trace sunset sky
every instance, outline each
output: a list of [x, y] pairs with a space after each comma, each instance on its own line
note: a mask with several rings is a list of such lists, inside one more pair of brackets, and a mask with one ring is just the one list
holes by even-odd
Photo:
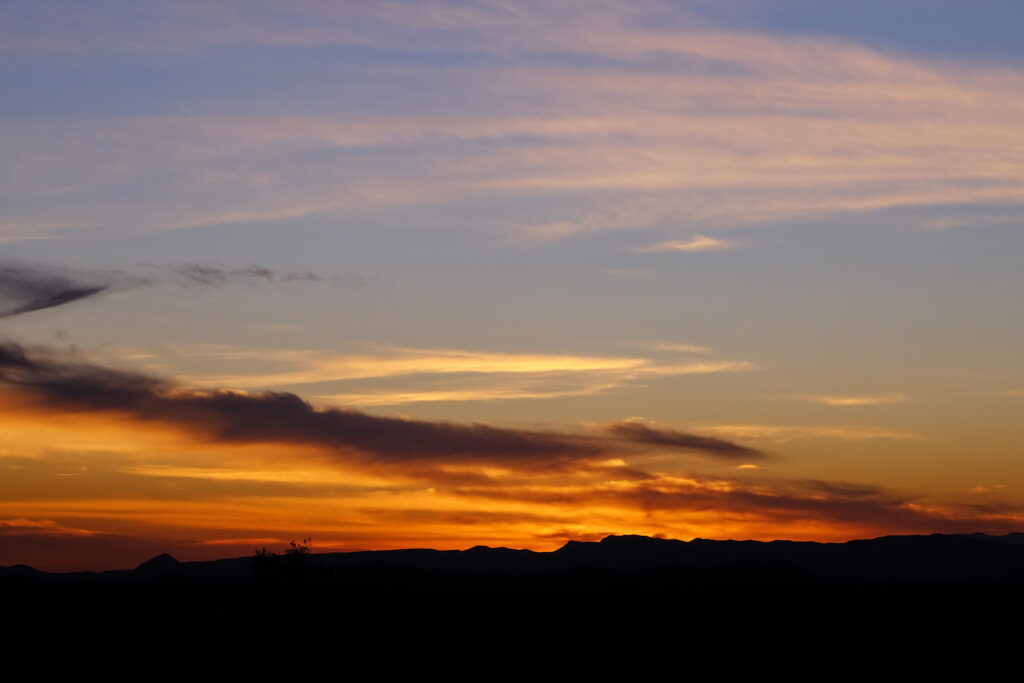
[[489, 545], [551, 550], [566, 542], [630, 533], [681, 538], [843, 540], [888, 534], [1024, 530], [1024, 39], [1024, 3], [1011, 0], [696, 0], [665, 2], [138, 0], [4, 0], [0, 9], [0, 563], [62, 570], [130, 567], [163, 551], [185, 561], [239, 555], [309, 537], [315, 551]]

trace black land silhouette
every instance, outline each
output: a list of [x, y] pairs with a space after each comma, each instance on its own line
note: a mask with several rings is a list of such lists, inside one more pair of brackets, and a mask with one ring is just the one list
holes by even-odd
[[431, 615], [434, 620], [494, 619], [525, 623], [552, 612], [578, 619], [591, 615], [644, 617], [681, 611], [690, 614], [754, 608], [841, 609], [877, 613], [998, 607], [1012, 609], [1024, 608], [1024, 533], [993, 536], [979, 533], [959, 535], [891, 536], [843, 543], [727, 541], [697, 539], [688, 542], [638, 536], [609, 536], [598, 542], [570, 541], [553, 553], [480, 546], [461, 551], [419, 549], [312, 554], [309, 538], [280, 553], [262, 549], [253, 556], [202, 562], [180, 562], [164, 553], [130, 570], [52, 574], [21, 565], [0, 568], [0, 606], [6, 614], [58, 615], [72, 619], [127, 619], [154, 614], [186, 619], [219, 616], [265, 618], [269, 614], [306, 615], [345, 614], [349, 624], [378, 624], [410, 614]]

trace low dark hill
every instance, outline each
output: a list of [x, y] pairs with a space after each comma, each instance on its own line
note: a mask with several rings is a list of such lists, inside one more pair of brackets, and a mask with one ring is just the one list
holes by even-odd
[[933, 609], [1024, 608], [1024, 533], [999, 537], [982, 534], [958, 535], [894, 536], [841, 543], [671, 540], [634, 536], [610, 536], [599, 542], [569, 542], [553, 553], [478, 546], [464, 551], [408, 550], [265, 556], [260, 563], [249, 557], [203, 562], [180, 562], [165, 553], [133, 569], [98, 573], [49, 574], [23, 566], [0, 568], [0, 607], [8, 614], [58, 615], [74, 619], [127, 618], [156, 614], [185, 619], [252, 615], [342, 612], [365, 624], [413, 614], [449, 619], [481, 618], [532, 619], [537, 613], [574, 618], [716, 612], [732, 609], [838, 609], [891, 613]]

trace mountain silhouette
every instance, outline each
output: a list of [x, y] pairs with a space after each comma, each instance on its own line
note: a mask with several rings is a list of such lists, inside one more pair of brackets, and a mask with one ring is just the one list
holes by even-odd
[[253, 619], [276, 613], [322, 615], [338, 609], [351, 617], [353, 624], [381, 623], [395, 617], [430, 614], [443, 621], [500, 617], [526, 626], [536, 613], [555, 610], [576, 620], [611, 614], [634, 618], [654, 612], [717, 613], [724, 609], [844, 609], [877, 615], [998, 605], [1006, 609], [1024, 609], [1024, 533], [995, 536], [978, 534], [894, 536], [837, 543], [779, 541], [677, 540], [628, 535], [607, 537], [597, 542], [571, 540], [552, 552], [476, 546], [465, 550], [414, 549], [307, 554], [299, 557], [269, 554], [282, 562], [256, 562], [253, 556], [202, 562], [181, 562], [164, 553], [128, 570], [58, 574], [43, 572], [21, 565], [0, 569], [0, 608], [10, 613], [55, 614], [68, 618], [95, 619], [97, 614], [131, 619], [150, 614], [202, 617], [249, 614]]
[[[803, 575], [840, 579], [961, 580], [1024, 580], [1024, 533], [1014, 532], [1001, 537], [979, 533], [967, 534], [897, 535], [838, 543], [801, 542], [778, 540], [770, 542], [696, 539], [687, 541], [632, 535], [610, 535], [597, 542], [569, 540], [555, 551], [543, 552], [480, 545], [464, 550], [411, 549], [310, 554], [305, 562], [313, 569], [341, 569], [366, 566], [458, 573], [546, 574], [583, 569], [626, 572], [678, 568], [713, 568], [770, 563], [787, 566]], [[98, 577], [161, 576], [172, 574], [195, 577], [252, 577], [254, 568], [250, 557], [183, 563], [165, 552], [138, 565], [134, 570], [68, 573], [62, 576]], [[0, 576], [23, 575], [61, 577], [23, 565], [8, 567], [0, 567]]]

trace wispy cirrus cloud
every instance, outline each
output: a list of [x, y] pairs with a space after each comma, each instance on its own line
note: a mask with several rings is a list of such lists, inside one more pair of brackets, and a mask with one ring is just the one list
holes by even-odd
[[826, 395], [810, 396], [805, 399], [807, 400], [829, 406], [842, 407], [892, 405], [905, 402], [910, 399], [906, 394], [893, 392], [885, 394], [869, 395]]
[[401, 347], [378, 347], [373, 354], [338, 355], [320, 351], [232, 347], [194, 347], [179, 350], [183, 355], [218, 360], [249, 360], [298, 366], [295, 370], [263, 374], [195, 377], [189, 379], [213, 384], [246, 387], [259, 386], [276, 386], [346, 379], [372, 378], [419, 374], [483, 373], [490, 374], [524, 374], [562, 372], [635, 371], [649, 364], [648, 358], [637, 357], [595, 356], [495, 352], [454, 349], [421, 349]]
[[[317, 81], [318, 102], [346, 102], [358, 87], [412, 97], [404, 111], [414, 111], [422, 88], [474, 93], [472, 101], [454, 111], [429, 108], [414, 116], [365, 110], [341, 117], [301, 109], [257, 115], [140, 116], [135, 113], [85, 121], [6, 121], [0, 131], [9, 147], [5, 187], [13, 223], [63, 224], [72, 222], [137, 230], [266, 217], [374, 212], [390, 205], [449, 205], [501, 196], [525, 200], [517, 209], [506, 211], [503, 225], [529, 242], [559, 239], [581, 233], [683, 224], [701, 229], [798, 217], [926, 204], [1019, 203], [1024, 200], [1020, 156], [1024, 74], [1011, 65], [960, 64], [905, 54], [888, 54], [847, 40], [752, 33], [692, 22], [692, 8], [658, 3], [603, 4], [599, 12], [538, 2], [509, 6], [439, 2], [349, 7], [304, 4], [290, 9], [287, 28], [266, 4], [241, 13], [236, 7], [138, 10], [130, 31], [102, 21], [84, 30], [74, 11], [33, 18], [33, 31], [11, 29], [1, 42], [7, 50], [195, 50], [215, 45], [244, 45], [272, 52], [285, 46], [371, 46], [401, 53], [411, 45], [435, 55], [460, 54], [460, 69], [437, 69], [422, 62], [401, 67], [370, 61], [334, 71], [336, 92]], [[138, 228], [139, 207], [127, 192], [118, 203], [104, 200], [112, 190], [128, 188], [151, 173], [166, 180], [145, 198], [151, 222]], [[347, 164], [324, 162], [354, 149], [361, 153], [358, 175]], [[66, 202], [61, 198], [89, 196], [93, 202]], [[700, 243], [681, 241], [675, 248], [700, 248]]]
[[64, 526], [51, 519], [32, 519], [21, 517], [15, 518], [0, 519], [0, 534], [7, 530], [29, 530], [48, 533], [78, 536], [90, 536], [96, 533], [89, 530]]
[[577, 378], [579, 382], [568, 382], [560, 386], [546, 380], [534, 380], [510, 377], [497, 378], [490, 376], [473, 380], [450, 381], [437, 388], [417, 390], [413, 389], [369, 390], [317, 395], [313, 397], [316, 401], [363, 407], [401, 406], [419, 403], [440, 402], [489, 401], [562, 398], [594, 395], [617, 388], [621, 384], [613, 380], [594, 378]]
[[749, 424], [705, 424], [695, 428], [700, 432], [731, 439], [752, 440], [763, 440], [781, 443], [803, 440], [828, 440], [851, 441], [884, 440], [921, 440], [926, 438], [923, 434], [862, 425], [792, 425]]
[[709, 353], [713, 350], [711, 347], [692, 344], [670, 343], [658, 343], [652, 346], [656, 350], [684, 353], [701, 354]]
[[734, 240], [726, 240], [700, 235], [695, 235], [688, 240], [673, 240], [660, 242], [644, 247], [636, 247], [631, 250], [638, 253], [653, 253], [680, 252], [693, 253], [711, 251], [719, 251], [739, 248], [746, 245], [742, 242]]
[[474, 373], [467, 376], [434, 379], [429, 388], [417, 389], [406, 386], [402, 388], [356, 391], [318, 395], [315, 399], [359, 406], [392, 406], [435, 401], [482, 401], [528, 399], [547, 399], [577, 396], [590, 396], [615, 390], [646, 378], [742, 372], [758, 369], [754, 363], [743, 361], [722, 361], [661, 366], [653, 365], [625, 371], [558, 371], [539, 373]]
[[675, 362], [642, 356], [601, 356], [505, 352], [453, 349], [422, 349], [398, 347], [375, 347], [372, 353], [339, 355], [321, 351], [223, 347], [194, 347], [178, 349], [183, 356], [215, 363], [246, 363], [256, 368], [252, 372], [227, 375], [217, 371], [181, 378], [194, 383], [242, 388], [272, 387], [349, 381], [363, 381], [407, 378], [401, 386], [350, 388], [343, 392], [321, 392], [317, 399], [361, 406], [399, 405], [419, 402], [522, 399], [590, 395], [607, 391], [644, 379], [706, 374], [745, 372], [756, 370], [758, 366], [750, 360], [708, 360]]

